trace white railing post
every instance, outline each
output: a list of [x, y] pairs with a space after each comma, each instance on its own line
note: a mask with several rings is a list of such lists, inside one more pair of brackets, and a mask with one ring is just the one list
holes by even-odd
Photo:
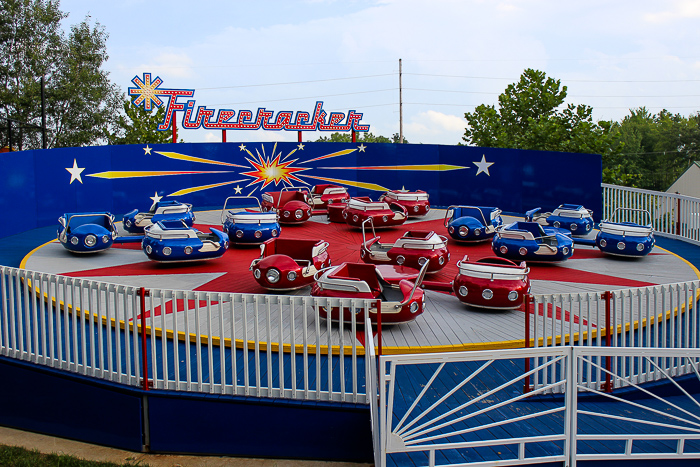
[[569, 462], [569, 467], [576, 467], [576, 456], [577, 448], [576, 444], [577, 424], [577, 397], [578, 389], [577, 385], [578, 377], [577, 370], [579, 357], [577, 347], [570, 345], [565, 360], [566, 372], [565, 395], [566, 400], [565, 411], [565, 424], [564, 431], [565, 435], [564, 448], [564, 456]]

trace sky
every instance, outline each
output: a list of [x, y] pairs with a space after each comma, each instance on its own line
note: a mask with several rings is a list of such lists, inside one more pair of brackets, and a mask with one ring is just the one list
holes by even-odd
[[[316, 101], [323, 101], [326, 112], [363, 112], [362, 124], [370, 125], [370, 133], [389, 137], [400, 130], [399, 63], [400, 58], [404, 138], [411, 143], [453, 145], [462, 142], [466, 121], [463, 115], [481, 104], [497, 105], [499, 95], [528, 68], [540, 69], [567, 87], [566, 103], [590, 105], [595, 120], [620, 120], [642, 105], [654, 114], [663, 109], [686, 116], [700, 111], [700, 1], [694, 0], [595, 0], [583, 1], [539, 0], [308, 0], [304, 1], [172, 0], [124, 0], [117, 2], [62, 0], [59, 8], [70, 15], [64, 22], [65, 30], [89, 16], [92, 23], [99, 22], [108, 33], [106, 70], [111, 80], [126, 92], [133, 78], [148, 72], [163, 79], [162, 88], [195, 90], [196, 105], [214, 109], [292, 111], [312, 112]], [[227, 141], [297, 141], [297, 132], [228, 130]], [[179, 134], [186, 142], [221, 142], [221, 130], [181, 130]], [[303, 133], [303, 141], [312, 141], [328, 133]]]

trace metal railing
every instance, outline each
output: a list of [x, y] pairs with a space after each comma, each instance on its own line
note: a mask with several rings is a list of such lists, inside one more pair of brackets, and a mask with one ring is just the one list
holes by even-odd
[[[661, 235], [679, 239], [700, 245], [700, 199], [678, 194], [651, 191], [606, 184], [602, 184], [603, 196], [603, 219], [610, 219], [616, 207], [622, 207], [646, 210], [651, 214], [656, 232]], [[644, 220], [633, 213], [628, 213], [628, 217], [616, 220], [645, 224]]]
[[[367, 403], [365, 384], [365, 347], [358, 342], [357, 333], [364, 323], [350, 322], [331, 322], [329, 313], [321, 317], [321, 308], [341, 307], [366, 312], [377, 304], [376, 300], [334, 299], [307, 297], [145, 289], [4, 267], [0, 267], [0, 355], [123, 384], [150, 388], [218, 394]], [[373, 345], [371, 327], [368, 342]]]
[[[659, 349], [579, 347], [567, 346], [551, 348], [462, 352], [416, 355], [379, 356], [379, 382], [380, 400], [378, 414], [380, 428], [378, 466], [386, 466], [392, 455], [400, 454], [399, 460], [405, 465], [518, 465], [557, 461], [573, 467], [578, 460], [700, 459], [700, 429], [699, 402], [658, 363], [667, 360], [689, 367], [699, 380], [700, 349]], [[621, 369], [640, 364], [646, 371], [658, 371], [666, 383], [665, 393], [661, 395], [641, 387]], [[580, 369], [593, 367], [630, 387], [629, 393], [610, 395], [588, 378], [596, 373]], [[528, 393], [521, 392], [525, 377], [544, 370], [556, 376], [547, 385]], [[528, 373], [514, 370], [524, 360], [541, 361]], [[607, 371], [599, 363], [609, 358], [618, 363]], [[542, 396], [554, 387], [561, 396]]]
[[[525, 347], [552, 347], [568, 345], [648, 348], [700, 348], [699, 328], [700, 324], [697, 308], [697, 301], [700, 296], [700, 282], [695, 281], [612, 291], [603, 293], [586, 293], [535, 295], [525, 302]], [[621, 370], [633, 381], [637, 383], [656, 380], [659, 376], [658, 372], [640, 372], [640, 364], [628, 368], [623, 366]], [[540, 370], [532, 375], [532, 388], [536, 389], [551, 384], [552, 374]], [[673, 365], [662, 369], [675, 376], [690, 373], [693, 368]], [[626, 384], [624, 380], [617, 380], [610, 389]], [[595, 382], [600, 381], [601, 373], [597, 370], [597, 377], [589, 380]]]

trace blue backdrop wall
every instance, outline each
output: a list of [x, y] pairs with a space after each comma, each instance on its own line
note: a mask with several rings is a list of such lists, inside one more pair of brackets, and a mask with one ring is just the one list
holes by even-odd
[[334, 183], [346, 186], [351, 195], [377, 198], [387, 189], [425, 190], [429, 193], [432, 207], [443, 207], [456, 204], [495, 206], [508, 213], [521, 213], [534, 207], [550, 210], [562, 203], [582, 204], [593, 211], [597, 221], [602, 206], [601, 195], [602, 168], [600, 155], [456, 146], [336, 143], [235, 143], [229, 142], [110, 146], [26, 151], [0, 154], [0, 204], [6, 220], [0, 224], [0, 238], [35, 228], [55, 224], [58, 217], [67, 212], [108, 211], [119, 217], [132, 209], [147, 210], [156, 195], [193, 204], [196, 209], [221, 208], [227, 196], [277, 191], [282, 187]]

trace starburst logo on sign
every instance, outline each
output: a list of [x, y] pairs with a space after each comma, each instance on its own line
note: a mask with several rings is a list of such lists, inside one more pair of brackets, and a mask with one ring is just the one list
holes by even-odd
[[[147, 146], [143, 150], [149, 154], [190, 163], [213, 165], [234, 170], [116, 170], [87, 174], [88, 177], [107, 179], [127, 179], [185, 175], [194, 176], [199, 175], [226, 174], [233, 179], [213, 183], [183, 187], [164, 196], [179, 196], [239, 183], [246, 182], [248, 187], [254, 186], [250, 194], [260, 189], [261, 193], [268, 185], [294, 186], [299, 184], [310, 185], [317, 181], [354, 187], [379, 192], [388, 191], [386, 187], [367, 181], [355, 180], [302, 173], [306, 171], [318, 169], [348, 171], [358, 175], [365, 171], [443, 172], [457, 170], [464, 170], [469, 167], [446, 164], [416, 164], [383, 166], [342, 165], [303, 167], [307, 164], [333, 160], [357, 152], [364, 152], [369, 148], [361, 143], [358, 147], [344, 149], [305, 160], [290, 157], [299, 150], [303, 149], [303, 145], [295, 147], [285, 155], [277, 147], [275, 142], [269, 157], [266, 153], [264, 144], [254, 150], [255, 154], [242, 143], [238, 147], [239, 151], [243, 151], [248, 154], [244, 158], [249, 164], [245, 165], [193, 156], [170, 151], [157, 151]], [[80, 178], [80, 173], [86, 168], [79, 168], [75, 162], [73, 168], [66, 168], [71, 174], [71, 182]], [[482, 171], [488, 173], [488, 167], [494, 164], [483, 160], [480, 164], [487, 164]], [[238, 185], [234, 190], [240, 195], [241, 189]], [[474, 163], [481, 169], [479, 163]]]
[[134, 77], [132, 81], [136, 86], [136, 88], [129, 88], [129, 95], [134, 96], [138, 96], [132, 103], [137, 106], [144, 104], [144, 110], [149, 111], [153, 110], [152, 104], [159, 108], [164, 102], [158, 97], [156, 90], [164, 82], [158, 77], [151, 83], [151, 73], [144, 73], [144, 80], [139, 79], [138, 76]]
[[309, 170], [309, 168], [290, 167], [297, 159], [286, 162], [280, 162], [281, 152], [274, 157], [266, 158], [257, 153], [257, 161], [246, 158], [251, 165], [256, 169], [248, 172], [243, 172], [240, 174], [251, 177], [255, 179], [247, 186], [250, 186], [258, 183], [262, 183], [261, 189], [274, 182], [276, 187], [281, 182], [293, 185], [291, 179], [305, 184], [305, 182], [294, 175], [294, 173]]

